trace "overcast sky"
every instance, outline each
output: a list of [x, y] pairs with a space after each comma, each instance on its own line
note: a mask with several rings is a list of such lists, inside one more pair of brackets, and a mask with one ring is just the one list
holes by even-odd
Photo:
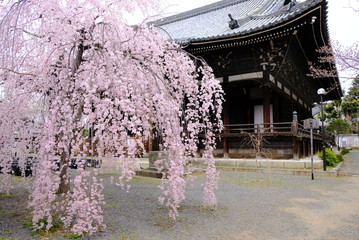
[[[359, 40], [359, 12], [355, 12], [352, 8], [359, 10], [359, 0], [328, 0], [329, 6], [328, 18], [328, 22], [331, 40], [338, 41], [343, 45], [348, 46]], [[165, 0], [167, 6], [165, 12], [171, 15], [189, 10], [213, 3], [219, 0]], [[347, 90], [351, 84], [351, 81], [345, 78], [341, 78], [342, 83], [342, 87]], [[347, 73], [340, 73], [340, 76], [349, 77]]]

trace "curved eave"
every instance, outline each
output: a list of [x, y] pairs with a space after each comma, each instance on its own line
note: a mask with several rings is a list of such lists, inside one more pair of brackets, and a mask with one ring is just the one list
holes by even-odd
[[[322, 7], [320, 13], [320, 19], [321, 21], [320, 28], [321, 26], [320, 35], [322, 41], [322, 45], [320, 46], [331, 46], [329, 30], [328, 23], [328, 3], [326, 0], [322, 2]], [[323, 86], [325, 89], [330, 91], [326, 97], [328, 99], [334, 100], [335, 99], [339, 99], [343, 96], [343, 92], [341, 87], [339, 78], [337, 77], [330, 77], [326, 78], [322, 78], [327, 80], [330, 84], [327, 86]], [[335, 62], [334, 64], [330, 64], [332, 68], [336, 69]], [[337, 70], [334, 71], [337, 73]]]

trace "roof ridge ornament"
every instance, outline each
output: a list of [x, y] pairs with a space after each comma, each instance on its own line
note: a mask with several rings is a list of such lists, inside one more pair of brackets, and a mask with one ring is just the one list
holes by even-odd
[[288, 4], [288, 11], [294, 6], [298, 3], [297, 2], [296, 0], [285, 0], [283, 4], [283, 6], [287, 6]]
[[228, 21], [229, 27], [229, 28], [233, 30], [234, 29], [239, 27], [238, 21], [233, 18], [231, 14], [228, 14], [228, 15], [230, 19], [229, 23]]
[[296, 0], [285, 0], [283, 4], [283, 6], [285, 6], [289, 4], [290, 4], [294, 5], [298, 3], [297, 2]]

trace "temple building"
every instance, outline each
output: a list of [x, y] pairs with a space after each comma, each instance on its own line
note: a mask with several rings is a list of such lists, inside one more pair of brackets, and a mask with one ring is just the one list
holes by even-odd
[[[193, 55], [204, 59], [213, 69], [215, 76], [222, 84], [225, 94], [225, 101], [223, 113], [224, 132], [218, 136], [217, 155], [227, 157], [254, 157], [260, 155], [272, 158], [292, 158], [296, 159], [310, 155], [310, 145], [309, 130], [304, 128], [303, 120], [312, 118], [312, 104], [320, 102], [320, 97], [317, 93], [318, 88], [323, 88], [328, 92], [324, 97], [324, 101], [338, 99], [343, 96], [338, 78], [334, 77], [322, 78], [311, 77], [308, 63], [323, 64], [317, 61], [319, 54], [317, 50], [322, 46], [330, 45], [330, 41], [327, 23], [327, 0], [310, 0], [299, 2], [292, 0], [223, 0], [206, 6], [155, 21], [155, 23], [169, 38], [181, 45], [184, 50]], [[334, 138], [322, 135], [315, 129], [314, 140], [315, 151], [319, 150], [323, 140], [329, 144], [334, 142]], [[336, 66], [328, 64], [322, 67], [331, 68]]]

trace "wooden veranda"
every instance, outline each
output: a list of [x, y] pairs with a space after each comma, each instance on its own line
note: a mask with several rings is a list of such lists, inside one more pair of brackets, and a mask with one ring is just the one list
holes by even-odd
[[[218, 139], [217, 143], [217, 155], [225, 157], [255, 157], [259, 155], [263, 157], [278, 158], [292, 158], [296, 159], [309, 156], [310, 154], [310, 130], [304, 128], [304, 125], [295, 120], [291, 122], [283, 122], [263, 124], [233, 124], [225, 125], [222, 133], [217, 135]], [[335, 137], [328, 135], [324, 135], [318, 130], [313, 131], [314, 152], [316, 153], [321, 150], [323, 140], [328, 145], [335, 145]]]

